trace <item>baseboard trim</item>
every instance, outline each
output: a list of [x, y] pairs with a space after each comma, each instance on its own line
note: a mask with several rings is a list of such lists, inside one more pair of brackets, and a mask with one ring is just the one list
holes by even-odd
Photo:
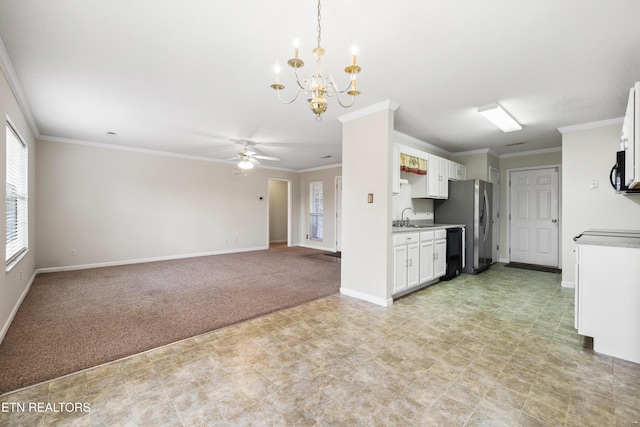
[[28, 293], [33, 282], [37, 274], [35, 270], [29, 281], [26, 287], [20, 296], [20, 297], [16, 303], [5, 323], [0, 331], [0, 344], [1, 344], [6, 334], [22, 303], [24, 299]]
[[330, 252], [335, 252], [335, 249], [333, 248], [329, 248], [320, 246], [304, 244], [299, 244], [298, 246], [302, 247], [307, 248], [325, 251]]
[[566, 288], [570, 288], [575, 289], [575, 283], [573, 282], [566, 281], [562, 281], [561, 283], [561, 287]]
[[385, 299], [376, 297], [366, 294], [343, 287], [340, 288], [340, 293], [344, 295], [362, 300], [378, 305], [385, 307], [389, 307], [394, 303], [392, 298]]
[[165, 261], [198, 257], [236, 253], [247, 252], [261, 250], [268, 250], [269, 246], [265, 246], [261, 247], [258, 247], [219, 251], [215, 251], [199, 253], [178, 255], [129, 260], [124, 260], [118, 261], [97, 263], [55, 267], [37, 268], [35, 274], [57, 272], [80, 270], [86, 269], [106, 267], [126, 265], [161, 261]]

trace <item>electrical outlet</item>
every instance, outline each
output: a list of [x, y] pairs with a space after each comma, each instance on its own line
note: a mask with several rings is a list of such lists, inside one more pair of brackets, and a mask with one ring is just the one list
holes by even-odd
[[598, 187], [598, 180], [596, 179], [592, 179], [592, 180], [591, 184], [589, 188], [592, 189], [597, 189]]
[[77, 251], [74, 247], [74, 249], [71, 249], [70, 254], [71, 252], [71, 256], [75, 256], [77, 255]]

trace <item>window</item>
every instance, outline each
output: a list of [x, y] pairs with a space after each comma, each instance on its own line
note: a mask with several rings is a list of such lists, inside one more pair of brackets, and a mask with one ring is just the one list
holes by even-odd
[[9, 265], [17, 260], [28, 249], [28, 156], [27, 147], [10, 123], [7, 121], [6, 132], [6, 264]]
[[310, 238], [313, 240], [323, 240], [323, 181], [314, 181], [310, 183]]

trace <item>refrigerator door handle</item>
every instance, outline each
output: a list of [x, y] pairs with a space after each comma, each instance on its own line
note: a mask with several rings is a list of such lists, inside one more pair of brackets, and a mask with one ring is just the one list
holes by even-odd
[[488, 199], [488, 195], [486, 190], [485, 188], [483, 193], [484, 203], [484, 209], [483, 209], [485, 217], [484, 226], [483, 240], [486, 241], [489, 222], [490, 220], [490, 215]]

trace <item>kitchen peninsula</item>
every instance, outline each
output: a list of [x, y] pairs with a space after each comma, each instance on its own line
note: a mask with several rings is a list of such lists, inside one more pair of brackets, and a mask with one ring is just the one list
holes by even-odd
[[596, 352], [634, 362], [640, 364], [640, 311], [637, 306], [640, 299], [640, 231], [620, 230], [588, 230], [575, 238], [576, 244], [575, 326], [579, 334], [593, 338], [593, 347]]

